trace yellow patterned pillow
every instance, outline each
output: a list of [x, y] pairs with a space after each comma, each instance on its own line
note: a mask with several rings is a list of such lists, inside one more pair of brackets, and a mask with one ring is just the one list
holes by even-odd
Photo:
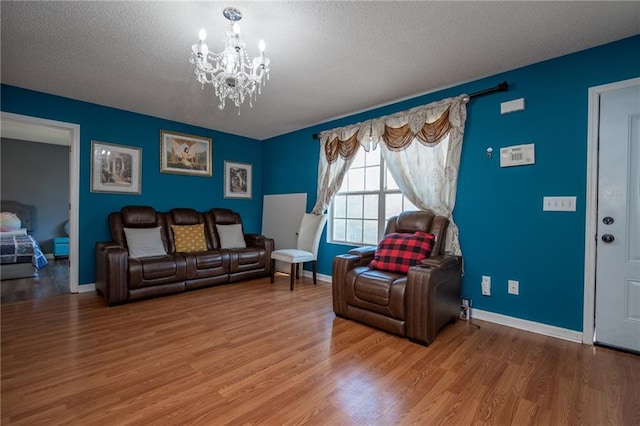
[[206, 251], [207, 249], [204, 232], [204, 224], [198, 224], [196, 225], [190, 225], [184, 226], [170, 225], [173, 231], [176, 249], [175, 247], [176, 252], [195, 252]]

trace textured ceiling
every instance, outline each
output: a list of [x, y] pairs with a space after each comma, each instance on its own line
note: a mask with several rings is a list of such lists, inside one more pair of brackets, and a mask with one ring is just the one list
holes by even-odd
[[[1, 1], [1, 79], [3, 83], [259, 139], [264, 139], [399, 100], [469, 81], [627, 37], [640, 33], [640, 2], [404, 2], [336, 2], [320, 1], [290, 2], [101, 2], [25, 2]], [[202, 88], [196, 81], [188, 55], [201, 27], [207, 29], [209, 49], [220, 52], [227, 23], [221, 12], [227, 5], [239, 8], [244, 16], [240, 24], [251, 57], [257, 54], [257, 40], [264, 38], [271, 63], [271, 77], [252, 110], [246, 102], [239, 115], [232, 103], [220, 112], [212, 87]]]

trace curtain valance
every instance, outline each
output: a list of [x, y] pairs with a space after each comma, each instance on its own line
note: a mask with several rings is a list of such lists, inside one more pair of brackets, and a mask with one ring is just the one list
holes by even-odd
[[388, 149], [394, 151], [404, 150], [415, 139], [428, 146], [432, 146], [437, 144], [452, 131], [462, 135], [466, 118], [466, 105], [467, 95], [460, 96], [446, 99], [427, 105], [416, 107], [412, 109], [366, 121], [357, 124], [325, 131], [320, 133], [321, 144], [324, 148], [327, 161], [332, 164], [337, 158], [348, 159], [356, 155], [358, 146], [361, 145], [365, 150], [374, 149], [379, 142], [383, 142]]
[[466, 115], [466, 105], [469, 95], [460, 95], [391, 115], [320, 133], [321, 150], [318, 167], [318, 197], [312, 212], [320, 214], [327, 209], [333, 197], [339, 190], [346, 174], [354, 160], [360, 146], [368, 151], [380, 143], [381, 153], [388, 170], [402, 193], [419, 209], [429, 209], [450, 219], [450, 223], [447, 229], [446, 250], [451, 253], [461, 255], [457, 228], [452, 215], [455, 204], [458, 175]]

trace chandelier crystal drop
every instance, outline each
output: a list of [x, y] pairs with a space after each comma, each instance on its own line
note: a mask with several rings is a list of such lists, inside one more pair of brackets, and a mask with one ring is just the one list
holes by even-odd
[[242, 41], [238, 22], [242, 17], [241, 11], [234, 8], [225, 8], [223, 14], [230, 23], [230, 30], [225, 32], [225, 49], [219, 53], [210, 52], [204, 41], [206, 37], [206, 32], [203, 28], [199, 34], [199, 41], [192, 46], [190, 62], [196, 65], [195, 72], [197, 81], [201, 83], [204, 90], [204, 84], [211, 84], [214, 88], [219, 101], [219, 109], [224, 110], [226, 99], [233, 101], [240, 115], [240, 106], [248, 96], [250, 107], [253, 107], [252, 101], [261, 93], [261, 88], [269, 78], [269, 59], [264, 56], [265, 46], [264, 40], [260, 40], [259, 45], [260, 55], [251, 61], [246, 51], [246, 44]]

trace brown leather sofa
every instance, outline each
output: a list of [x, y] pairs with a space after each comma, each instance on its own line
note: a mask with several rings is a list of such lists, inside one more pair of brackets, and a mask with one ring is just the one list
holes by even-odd
[[355, 320], [398, 335], [405, 336], [414, 342], [425, 345], [430, 344], [443, 326], [456, 321], [459, 316], [460, 309], [462, 257], [444, 254], [444, 245], [446, 232], [449, 222], [446, 217], [436, 215], [431, 211], [418, 211], [416, 212], [404, 212], [388, 221], [385, 233], [413, 233], [417, 231], [427, 232], [435, 236], [431, 254], [418, 265], [411, 267], [406, 275], [369, 268], [369, 264], [374, 256], [377, 247], [362, 247], [350, 250], [347, 254], [334, 257], [332, 278], [333, 308], [337, 317]]
[[[240, 215], [228, 209], [215, 208], [202, 213], [190, 208], [177, 208], [165, 213], [159, 212], [148, 206], [125, 206], [118, 212], [113, 212], [108, 217], [112, 241], [96, 243], [96, 291], [104, 296], [109, 306], [146, 298], [260, 277], [270, 276], [270, 257], [274, 247], [273, 239], [256, 234], [244, 234], [245, 248], [222, 248], [216, 225], [242, 224]], [[159, 227], [163, 246], [167, 254], [148, 257], [133, 258], [129, 256], [125, 228], [142, 229]], [[176, 244], [171, 225], [192, 225], [203, 224], [207, 250], [194, 252], [176, 252]]]

